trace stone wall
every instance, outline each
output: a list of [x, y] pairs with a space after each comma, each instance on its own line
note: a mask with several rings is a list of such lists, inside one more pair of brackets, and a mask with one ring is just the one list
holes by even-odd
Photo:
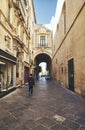
[[62, 20], [62, 13], [61, 15], [59, 23], [59, 30], [56, 29], [55, 37], [54, 38], [54, 42], [55, 50], [53, 55], [52, 64], [52, 72], [53, 78], [54, 78], [60, 83], [64, 86], [68, 88], [69, 88], [68, 77], [68, 61], [71, 59], [75, 60], [74, 61], [74, 91], [83, 96], [85, 96], [85, 61], [85, 52], [84, 54], [85, 48], [85, 42], [84, 44], [85, 38], [85, 27], [84, 25], [85, 21], [84, 16], [85, 18], [85, 6], [83, 0], [80, 1], [76, 0], [77, 1], [71, 0], [66, 0], [66, 11], [69, 11], [67, 12], [66, 13], [66, 33], [62, 33], [64, 32], [62, 27], [64, 26]]

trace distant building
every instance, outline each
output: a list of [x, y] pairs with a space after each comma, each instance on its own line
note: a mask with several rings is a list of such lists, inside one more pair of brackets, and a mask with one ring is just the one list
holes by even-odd
[[35, 74], [38, 75], [38, 67], [41, 62], [45, 62], [47, 65], [47, 69], [49, 72], [50, 75], [51, 73], [51, 64], [52, 52], [52, 48], [53, 44], [52, 39], [53, 35], [52, 37], [52, 31], [45, 27], [44, 25], [40, 24], [36, 24], [35, 27], [34, 35], [33, 44], [33, 54], [34, 64], [36, 67]]

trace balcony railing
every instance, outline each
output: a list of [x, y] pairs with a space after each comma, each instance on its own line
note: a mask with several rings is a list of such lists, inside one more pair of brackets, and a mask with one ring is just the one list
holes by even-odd
[[21, 46], [22, 47], [24, 47], [24, 44], [19, 35], [15, 35], [14, 37], [13, 35], [13, 39], [17, 40], [18, 42]]
[[46, 43], [43, 45], [42, 46], [39, 42], [39, 44], [35, 44], [35, 47], [38, 48], [52, 48], [52, 46]]

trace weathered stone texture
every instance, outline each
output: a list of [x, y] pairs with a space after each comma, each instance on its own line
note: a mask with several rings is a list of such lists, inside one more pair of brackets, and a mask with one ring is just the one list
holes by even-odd
[[[80, 1], [76, 0], [77, 1], [71, 0], [66, 0], [66, 32], [64, 35], [63, 30], [61, 25], [64, 24], [61, 20], [61, 16], [60, 19], [59, 24], [60, 30], [56, 30], [56, 33], [54, 39], [55, 48], [55, 52], [53, 56], [52, 62], [53, 68], [53, 75], [63, 86], [68, 87], [69, 87], [68, 80], [68, 61], [73, 58], [74, 60], [74, 91], [78, 93], [83, 96], [85, 95], [85, 18], [84, 20], [85, 14], [85, 6], [83, 2], [83, 0]], [[56, 62], [57, 60], [57, 64]]]

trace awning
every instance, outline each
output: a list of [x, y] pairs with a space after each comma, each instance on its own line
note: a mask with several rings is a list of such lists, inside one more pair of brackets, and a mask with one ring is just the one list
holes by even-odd
[[0, 49], [0, 61], [3, 62], [3, 60], [6, 60], [15, 64], [17, 63], [17, 58], [10, 54]]
[[1, 65], [7, 64], [1, 61], [0, 62]]

